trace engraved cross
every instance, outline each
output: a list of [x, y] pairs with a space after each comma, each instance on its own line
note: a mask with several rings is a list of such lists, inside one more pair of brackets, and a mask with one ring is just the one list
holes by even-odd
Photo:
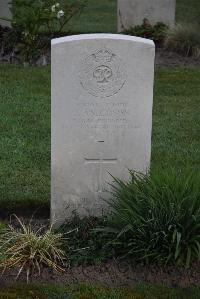
[[101, 157], [96, 159], [91, 159], [85, 158], [85, 162], [88, 164], [97, 164], [99, 168], [98, 175], [98, 183], [97, 192], [102, 192], [103, 190], [103, 181], [104, 183], [103, 178], [103, 165], [106, 164], [114, 164], [118, 161], [117, 160], [116, 158], [106, 159], [108, 158], [103, 158], [101, 154]]

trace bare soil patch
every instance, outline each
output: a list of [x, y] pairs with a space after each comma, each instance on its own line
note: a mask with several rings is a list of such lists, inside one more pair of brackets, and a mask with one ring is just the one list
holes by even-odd
[[[147, 265], [136, 263], [132, 261], [124, 261], [113, 259], [106, 262], [102, 262], [94, 265], [86, 266], [67, 266], [64, 273], [60, 274], [56, 273], [49, 269], [44, 268], [39, 278], [38, 274], [31, 278], [31, 282], [40, 282], [59, 283], [70, 284], [86, 282], [87, 283], [99, 284], [104, 286], [115, 287], [129, 287], [140, 282], [151, 283], [164, 284], [171, 287], [179, 287], [200, 286], [200, 263], [194, 263], [189, 269], [172, 265], [170, 266], [163, 267], [155, 265]], [[12, 284], [19, 270], [15, 269], [10, 270], [6, 270], [2, 276], [0, 276], [0, 287]], [[32, 227], [36, 230], [43, 227], [43, 229], [48, 228], [50, 222], [48, 218], [38, 219], [34, 218], [32, 219], [28, 217], [22, 220], [27, 224], [31, 222]], [[10, 223], [17, 228], [20, 225], [15, 217], [5, 220], [4, 218], [5, 223]], [[26, 274], [24, 273], [19, 278], [18, 282], [26, 282]]]
[[[173, 287], [179, 287], [200, 286], [200, 263], [194, 265], [188, 270], [181, 268], [170, 266], [167, 267], [147, 266], [136, 264], [135, 265], [128, 262], [120, 262], [113, 260], [93, 266], [82, 266], [66, 269], [66, 273], [62, 274], [57, 274], [47, 269], [44, 269], [41, 277], [36, 276], [31, 279], [31, 282], [43, 282], [71, 284], [84, 282], [89, 283], [98, 284], [111, 287], [125, 287], [132, 286], [138, 282], [153, 283], [164, 284]], [[15, 280], [16, 271], [6, 271], [0, 279], [0, 286], [12, 284]], [[26, 276], [24, 275], [20, 277], [19, 282], [26, 282]]]

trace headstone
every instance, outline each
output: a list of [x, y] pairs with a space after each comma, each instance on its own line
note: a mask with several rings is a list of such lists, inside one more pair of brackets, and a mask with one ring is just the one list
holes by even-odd
[[161, 22], [165, 24], [170, 27], [174, 26], [175, 20], [175, 12], [176, 0], [118, 0], [118, 32], [122, 32], [125, 29], [138, 25], [142, 25], [144, 19], [148, 19], [151, 24], [154, 25], [158, 22]]
[[114, 181], [110, 174], [123, 179], [129, 179], [129, 168], [146, 174], [150, 165], [151, 143], [152, 113], [155, 47], [152, 41], [145, 39], [123, 35], [107, 34], [90, 34], [65, 37], [52, 40], [52, 183], [52, 195], [51, 202], [52, 219], [59, 225], [75, 211], [81, 216], [94, 215], [98, 216], [107, 211], [104, 199], [108, 194], [109, 187], [108, 182]]
[[[10, 5], [11, 0], [0, 0], [0, 18], [10, 19], [11, 19]], [[8, 21], [2, 20], [0, 19], [0, 24], [1, 26], [5, 26], [10, 27], [11, 25], [12, 24]]]

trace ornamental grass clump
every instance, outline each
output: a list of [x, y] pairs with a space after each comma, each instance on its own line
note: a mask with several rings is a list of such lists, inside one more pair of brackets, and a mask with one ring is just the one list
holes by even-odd
[[173, 51], [188, 57], [191, 56], [198, 58], [200, 57], [200, 24], [177, 24], [176, 26], [168, 31], [164, 46], [166, 50], [168, 50]]
[[3, 270], [3, 273], [7, 269], [14, 268], [18, 268], [18, 272], [16, 278], [17, 279], [23, 271], [26, 271], [27, 278], [27, 282], [29, 281], [29, 277], [37, 273], [40, 277], [41, 271], [44, 267], [48, 267], [58, 272], [64, 272], [64, 266], [66, 262], [66, 256], [65, 252], [61, 249], [64, 241], [62, 234], [54, 233], [52, 227], [42, 233], [43, 227], [35, 231], [32, 228], [30, 224], [26, 225], [16, 216], [15, 216], [19, 224], [19, 228], [15, 228], [11, 225], [1, 234], [0, 243], [0, 251], [4, 251], [4, 258], [0, 260], [0, 266]]
[[188, 267], [194, 261], [200, 260], [200, 176], [195, 174], [184, 173], [172, 171], [167, 172], [159, 171], [146, 176], [131, 172], [131, 180], [128, 182], [124, 182], [114, 177], [114, 182], [112, 185], [112, 198], [107, 201], [112, 210], [112, 215], [109, 227], [105, 229], [113, 237], [113, 245], [119, 255], [147, 263], [154, 262], [164, 264], [174, 263]]

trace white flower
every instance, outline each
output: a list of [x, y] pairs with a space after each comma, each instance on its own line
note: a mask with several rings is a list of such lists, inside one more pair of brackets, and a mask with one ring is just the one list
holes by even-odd
[[23, 31], [22, 33], [25, 37], [28, 36], [29, 32], [27, 31]]
[[64, 14], [65, 14], [63, 10], [59, 10], [61, 11], [58, 11], [57, 16], [58, 19], [64, 16]]
[[51, 11], [54, 12], [56, 11], [56, 5], [54, 5], [51, 7]]
[[60, 7], [60, 3], [56, 3], [55, 5], [57, 8]]

